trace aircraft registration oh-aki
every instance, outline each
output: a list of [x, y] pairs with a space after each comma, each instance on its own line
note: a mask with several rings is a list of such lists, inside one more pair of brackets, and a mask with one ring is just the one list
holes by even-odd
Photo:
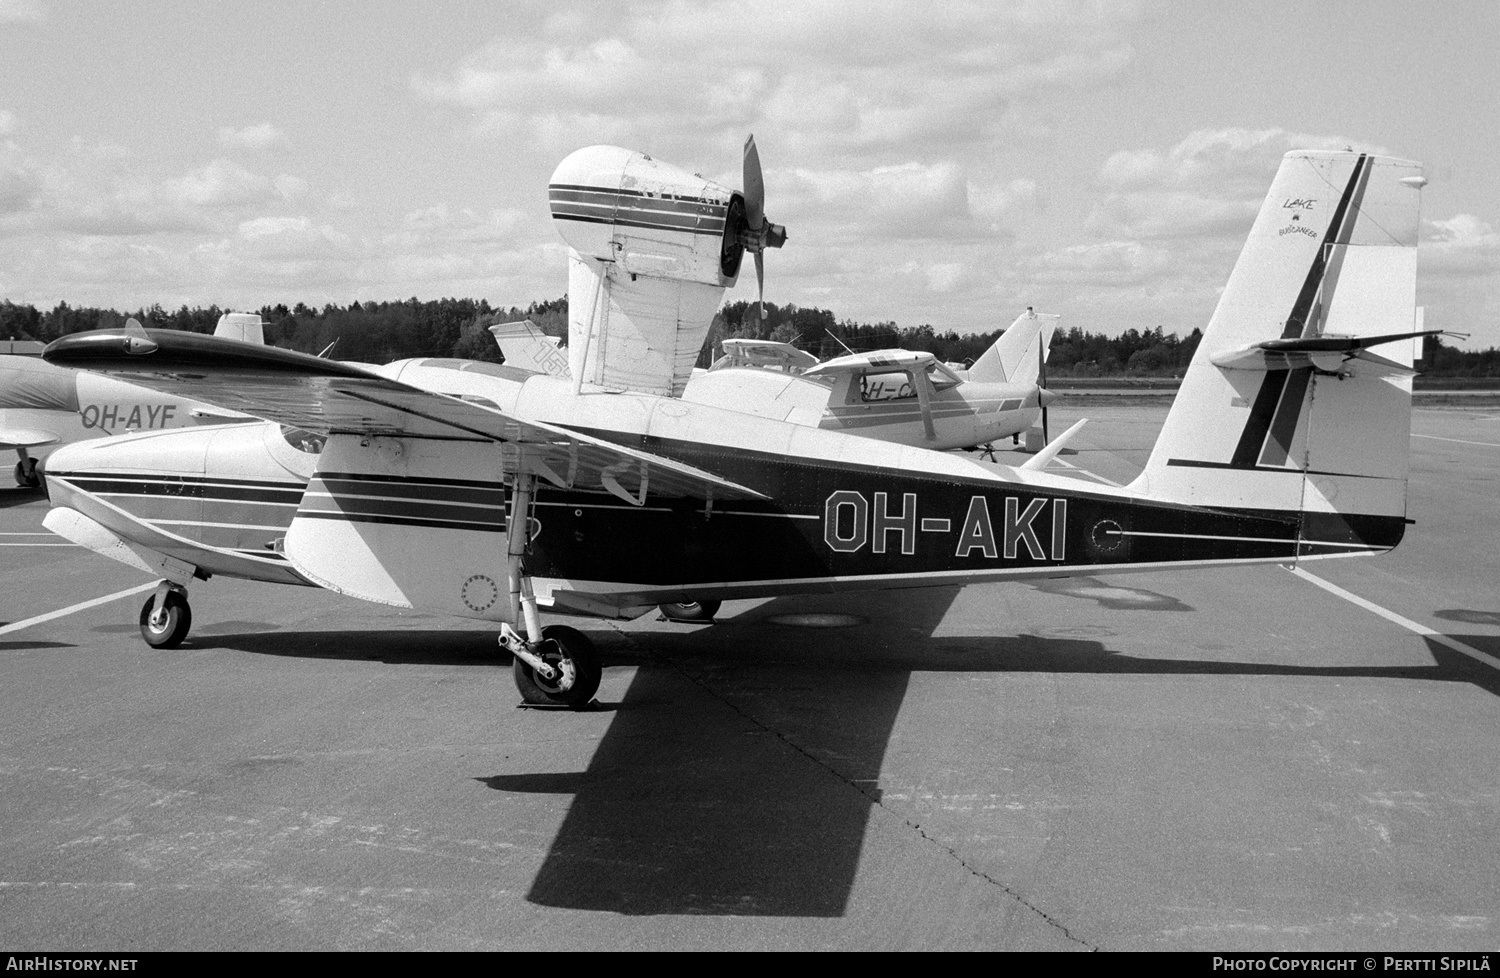
[[[542, 623], [540, 611], [630, 617], [654, 605], [771, 596], [1340, 557], [1389, 551], [1405, 531], [1413, 331], [1420, 165], [1350, 152], [1290, 152], [1282, 163], [1142, 474], [1119, 489], [1028, 467], [987, 466], [964, 457], [749, 415], [680, 398], [722, 291], [735, 282], [742, 257], [785, 239], [763, 216], [758, 166], [743, 194], [626, 150], [597, 146], [568, 156], [551, 179], [552, 212], [570, 248], [570, 379], [457, 360], [414, 360], [373, 369], [209, 337], [160, 331], [107, 331], [56, 340], [46, 358], [258, 416], [274, 424], [148, 434], [61, 449], [46, 465], [53, 530], [165, 576], [141, 615], [148, 642], [180, 642], [190, 617], [183, 588], [195, 577], [275, 573], [366, 600], [498, 623], [524, 701], [577, 706], [591, 700], [600, 679], [600, 660], [582, 632]], [[327, 440], [318, 454], [286, 441], [278, 424]]]

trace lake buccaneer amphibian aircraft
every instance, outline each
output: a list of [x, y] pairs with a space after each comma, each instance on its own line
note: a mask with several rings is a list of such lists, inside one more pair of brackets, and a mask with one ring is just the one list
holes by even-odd
[[53, 506], [47, 526], [166, 577], [142, 612], [143, 629], [171, 637], [187, 618], [186, 583], [220, 572], [254, 544], [286, 577], [367, 600], [498, 623], [524, 701], [579, 706], [592, 699], [600, 679], [600, 658], [580, 631], [541, 623], [540, 611], [630, 617], [656, 604], [1263, 562], [1281, 563], [1382, 552], [1397, 546], [1405, 528], [1417, 232], [1421, 177], [1419, 164], [1349, 152], [1296, 151], [1285, 156], [1144, 470], [1128, 487], [1102, 486], [1031, 467], [1015, 468], [692, 404], [679, 398], [723, 290], [735, 282], [743, 255], [783, 240], [755, 199], [625, 149], [597, 146], [569, 155], [551, 178], [552, 215], [570, 248], [570, 380], [463, 361], [418, 359], [374, 369], [210, 337], [137, 328], [73, 335], [54, 342], [45, 357], [327, 437], [322, 453], [298, 452], [311, 478], [249, 474], [253, 452], [215, 454], [207, 441], [225, 436], [286, 444], [274, 425], [146, 434], [60, 449], [44, 467]]

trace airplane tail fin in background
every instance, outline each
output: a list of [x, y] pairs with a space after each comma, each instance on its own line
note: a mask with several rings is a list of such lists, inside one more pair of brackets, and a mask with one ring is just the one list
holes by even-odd
[[565, 379], [570, 376], [567, 354], [560, 349], [560, 339], [546, 335], [529, 319], [494, 325], [489, 328], [501, 351], [506, 365]]
[[1192, 361], [1149, 460], [1131, 489], [1155, 499], [1198, 505], [1299, 513], [1304, 541], [1330, 543], [1328, 550], [1304, 546], [1304, 553], [1336, 552], [1339, 545], [1395, 546], [1404, 527], [1413, 353], [1416, 345], [1415, 284], [1420, 189], [1425, 183], [1418, 163], [1351, 152], [1298, 151], [1286, 154]]
[[1045, 358], [1060, 318], [1057, 314], [1038, 314], [1028, 307], [1027, 311], [1019, 316], [974, 363], [966, 374], [970, 381], [990, 383], [1007, 382], [1022, 384], [1034, 384], [1038, 380], [1040, 366], [1038, 352], [1038, 343]]
[[262, 319], [258, 314], [242, 313], [226, 313], [220, 317], [213, 335], [223, 338], [264, 345], [264, 340]]

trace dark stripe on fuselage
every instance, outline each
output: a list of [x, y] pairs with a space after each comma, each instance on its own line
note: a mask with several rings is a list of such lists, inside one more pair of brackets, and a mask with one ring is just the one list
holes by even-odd
[[125, 495], [181, 497], [217, 501], [295, 504], [299, 502], [305, 487], [302, 483], [279, 483], [170, 475], [48, 472], [49, 477], [65, 480], [81, 490], [94, 494], [109, 493]]
[[1170, 459], [1166, 462], [1167, 466], [1236, 470], [1247, 470], [1288, 474], [1298, 476], [1336, 476], [1348, 478], [1371, 479], [1390, 478], [1386, 476], [1313, 469], [1294, 469], [1283, 466], [1244, 466], [1231, 463], [1214, 462], [1198, 460]]
[[637, 219], [628, 219], [617, 216], [596, 217], [579, 214], [560, 213], [554, 212], [554, 217], [558, 219], [612, 226], [634, 227], [651, 230], [673, 231], [704, 236], [716, 237], [721, 235], [723, 231], [722, 224], [718, 227], [679, 224]]
[[569, 185], [552, 185], [549, 189], [549, 204], [554, 219], [679, 232], [717, 237], [724, 231], [727, 202], [695, 197], [657, 196], [631, 191]]
[[503, 486], [493, 483], [488, 484], [465, 481], [444, 482], [373, 479], [357, 475], [337, 475], [331, 474], [316, 476], [312, 489], [331, 493], [337, 496], [379, 496], [428, 502], [469, 503], [479, 505], [504, 506]]
[[550, 207], [555, 217], [573, 217], [610, 220], [627, 219], [688, 228], [707, 228], [715, 225], [722, 230], [723, 215], [706, 215], [645, 207], [584, 204], [554, 201]]
[[475, 480], [454, 480], [372, 475], [356, 473], [319, 473], [312, 478], [296, 518], [305, 518], [503, 533], [506, 526], [506, 494], [502, 485]]
[[[1176, 504], [1143, 502], [1072, 489], [1055, 489], [915, 473], [654, 438], [642, 445], [639, 434], [587, 429], [579, 433], [645, 450], [704, 469], [773, 497], [774, 502], [705, 505], [705, 500], [654, 498], [651, 507], [599, 506], [602, 492], [537, 484], [536, 535], [527, 559], [529, 572], [537, 576], [657, 586], [784, 580], [825, 580], [887, 575], [1024, 570], [1034, 568], [1215, 560], [1287, 560], [1314, 554], [1386, 549], [1398, 542], [1405, 523], [1399, 519], [1247, 510], [1208, 510]], [[504, 534], [506, 490], [486, 481], [330, 473], [313, 481], [297, 518]]]
[[353, 511], [316, 511], [304, 509], [297, 514], [297, 519], [331, 520], [341, 522], [393, 525], [490, 533], [504, 533], [506, 528], [503, 520], [499, 522], [471, 522], [420, 517], [407, 515], [383, 514]]
[[588, 202], [608, 202], [626, 206], [649, 206], [708, 215], [721, 215], [727, 208], [729, 201], [685, 195], [656, 195], [625, 189], [617, 189], [583, 185], [551, 184], [549, 188], [549, 199], [555, 201]]
[[[706, 508], [701, 500], [679, 500], [665, 512], [569, 510], [569, 492], [538, 486], [538, 500], [564, 504], [536, 514], [541, 524], [527, 566], [537, 576], [649, 585], [824, 579], [1039, 569], [1049, 567], [1226, 560], [1281, 560], [1318, 553], [1347, 553], [1388, 549], [1400, 540], [1405, 521], [1386, 517], [1334, 517], [1285, 511], [1210, 509], [1105, 496], [1070, 488], [1052, 488], [923, 474], [649, 438], [642, 449], [710, 472], [773, 497], [778, 502]], [[590, 429], [580, 433], [637, 445], [640, 436]], [[813, 519], [742, 518], [757, 510]]]

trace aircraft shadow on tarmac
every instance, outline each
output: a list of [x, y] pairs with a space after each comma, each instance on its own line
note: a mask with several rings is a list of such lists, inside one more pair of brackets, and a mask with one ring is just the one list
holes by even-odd
[[[640, 633], [587, 625], [608, 667], [629, 664], [638, 667], [622, 702], [601, 707], [616, 712], [584, 772], [481, 774], [476, 781], [503, 792], [572, 795], [568, 811], [526, 897], [538, 905], [639, 915], [673, 914], [835, 917], [843, 916], [854, 885], [889, 740], [915, 672], [988, 672], [1401, 678], [1473, 683], [1500, 696], [1500, 674], [1433, 642], [1433, 665], [1405, 667], [1337, 667], [1145, 658], [1114, 653], [1098, 641], [1030, 635], [933, 637], [958, 591], [934, 588], [907, 592], [776, 599], [711, 627]], [[193, 646], [233, 648], [257, 654], [382, 661], [393, 664], [510, 665], [496, 650], [491, 632], [431, 630], [291, 632], [202, 636]], [[1136, 588], [1085, 587], [1080, 596], [1142, 610], [1191, 610], [1172, 599]], [[533, 722], [544, 737], [552, 713], [536, 711]], [[1464, 635], [1466, 645], [1500, 639]], [[797, 622], [844, 627], [795, 627]]]
[[[231, 624], [250, 625], [255, 623], [221, 623], [221, 629], [205, 628], [192, 634], [184, 644], [185, 648], [205, 649], [222, 648], [262, 655], [318, 659], [343, 659], [357, 661], [377, 661], [393, 665], [467, 665], [511, 668], [511, 657], [500, 652], [494, 631], [429, 629], [290, 631], [285, 630], [232, 633], [220, 633], [223, 626]], [[258, 628], [271, 629], [275, 625], [265, 625]]]
[[[70, 643], [50, 641], [19, 640], [15, 641], [0, 641], [0, 652], [44, 649], [75, 648], [76, 646]], [[0, 622], [0, 626], [8, 623]]]
[[39, 488], [35, 489], [16, 487], [0, 491], [0, 509], [6, 509], [46, 499], [44, 491]]

